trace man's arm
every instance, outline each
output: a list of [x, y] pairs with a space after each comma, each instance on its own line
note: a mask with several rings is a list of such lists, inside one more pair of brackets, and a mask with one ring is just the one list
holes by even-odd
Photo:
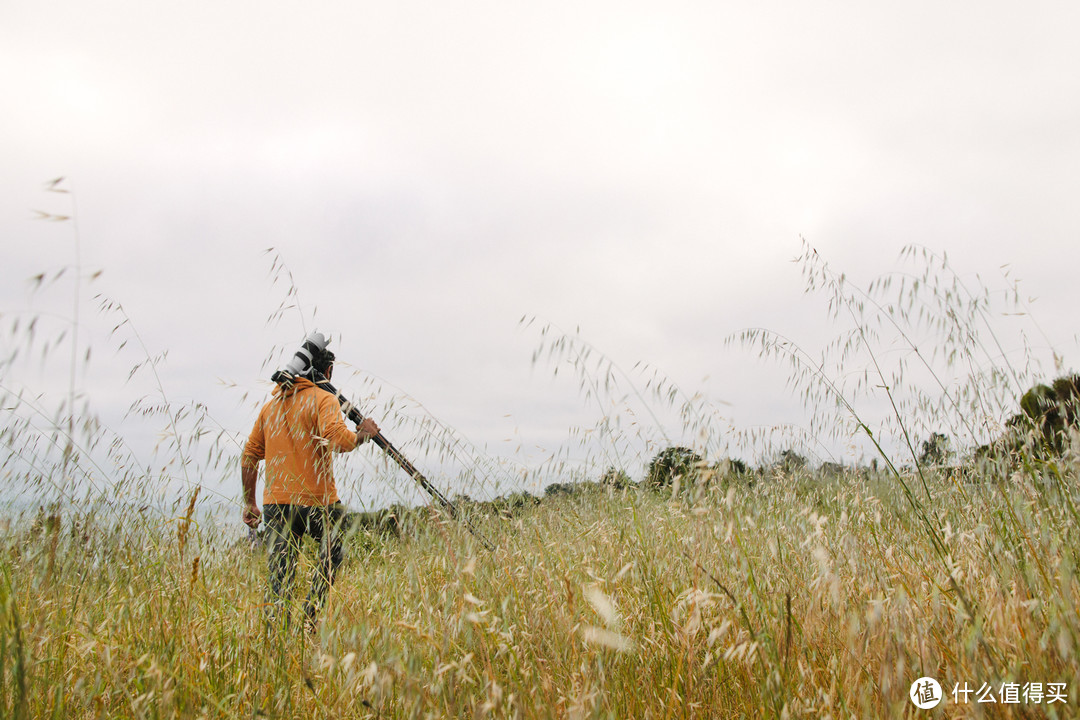
[[338, 401], [333, 395], [325, 391], [319, 391], [320, 435], [328, 441], [332, 450], [336, 452], [349, 452], [379, 433], [379, 427], [372, 419], [366, 418], [354, 431], [350, 430], [343, 419]]
[[244, 507], [243, 512], [243, 522], [252, 528], [257, 528], [261, 520], [261, 514], [256, 499], [256, 490], [258, 475], [258, 464], [265, 456], [265, 436], [263, 430], [263, 413], [261, 412], [242, 452], [240, 460]]
[[243, 521], [251, 528], [257, 528], [261, 520], [261, 513], [256, 500], [256, 490], [258, 473], [257, 464], [252, 464], [242, 461], [241, 473], [242, 478], [244, 502]]

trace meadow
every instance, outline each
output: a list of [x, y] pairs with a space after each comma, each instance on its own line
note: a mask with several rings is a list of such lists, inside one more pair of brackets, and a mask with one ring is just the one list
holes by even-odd
[[[6, 505], [0, 527], [0, 717], [21, 718], [632, 718], [1062, 718], [1078, 716], [1080, 607], [1080, 448], [1072, 381], [1046, 386], [1028, 354], [1006, 354], [995, 325], [1000, 297], [966, 287], [944, 259], [919, 250], [905, 253], [920, 268], [854, 288], [807, 247], [801, 258], [809, 292], [824, 292], [840, 333], [819, 355], [764, 329], [746, 330], [730, 339], [788, 367], [790, 385], [812, 414], [799, 435], [732, 429], [707, 404], [646, 367], [625, 372], [581, 339], [544, 326], [534, 359], [577, 376], [585, 406], [599, 413], [594, 427], [578, 427], [578, 445], [535, 473], [554, 493], [458, 504], [495, 548], [491, 552], [462, 524], [429, 507], [399, 507], [394, 528], [357, 521], [348, 539], [348, 559], [314, 634], [265, 623], [266, 551], [236, 532], [237, 498], [216, 496], [196, 478], [210, 471], [237, 478], [237, 450], [198, 403], [173, 404], [160, 373], [164, 356], [147, 350], [119, 303], [98, 297], [97, 306], [144, 356], [130, 373], [151, 379], [150, 392], [132, 403], [128, 418], [161, 431], [164, 462], [152, 467], [80, 402], [75, 368], [91, 358], [62, 321], [50, 337], [46, 319], [13, 320], [0, 369]], [[434, 419], [414, 416], [392, 396], [373, 413], [432, 431], [408, 452], [428, 460], [477, 453]], [[662, 477], [633, 477], [623, 465], [672, 435], [689, 438], [691, 462]], [[17, 355], [70, 356], [69, 387], [48, 394], [20, 384]], [[872, 464], [806, 462], [807, 448], [856, 439], [871, 450]], [[913, 684], [924, 677], [940, 682], [938, 707], [922, 711], [912, 701]], [[88, 291], [77, 257], [77, 236], [72, 326]], [[756, 469], [729, 456], [735, 447], [756, 447]], [[233, 525], [216, 524], [204, 508], [224, 503]], [[478, 458], [472, 472], [481, 479], [499, 460]], [[311, 567], [307, 557], [296, 582], [299, 598]], [[293, 285], [272, 319], [280, 319], [296, 294]], [[584, 451], [597, 462], [575, 465], [568, 459]]]
[[[0, 669], [0, 714], [6, 717], [683, 717], [1073, 717], [1076, 708], [1078, 623], [1076, 468], [1074, 464], [998, 477], [932, 476], [934, 542], [891, 477], [870, 474], [773, 476], [753, 483], [717, 481], [694, 492], [665, 493], [643, 488], [592, 488], [520, 508], [514, 516], [476, 518], [498, 549], [488, 553], [459, 525], [439, 515], [421, 516], [398, 537], [363, 531], [351, 537], [349, 560], [315, 636], [291, 630], [268, 631], [262, 620], [266, 554], [243, 541], [220, 537], [179, 520], [155, 527], [85, 518], [62, 523], [43, 516], [33, 527], [4, 535]], [[946, 697], [936, 711], [919, 711], [909, 700], [910, 685], [923, 676], [939, 679]], [[956, 688], [987, 692], [999, 699], [995, 705], [953, 693]]]

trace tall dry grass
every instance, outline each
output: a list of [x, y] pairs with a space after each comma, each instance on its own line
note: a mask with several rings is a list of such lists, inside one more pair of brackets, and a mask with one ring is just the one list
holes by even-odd
[[[165, 464], [152, 466], [82, 406], [74, 379], [59, 402], [13, 384], [13, 352], [3, 364], [5, 482], [23, 494], [51, 493], [56, 501], [21, 515], [14, 504], [0, 526], [0, 717], [74, 717], [662, 717], [881, 718], [922, 716], [907, 697], [913, 679], [939, 678], [947, 696], [933, 717], [1075, 717], [1079, 679], [1077, 557], [1080, 535], [1077, 443], [1063, 458], [1018, 449], [994, 463], [930, 469], [917, 464], [917, 439], [933, 427], [958, 438], [962, 452], [994, 439], [1031, 373], [1031, 362], [1010, 360], [994, 329], [991, 296], [966, 289], [948, 264], [929, 257], [892, 298], [888, 279], [855, 289], [808, 249], [803, 259], [811, 289], [828, 292], [835, 320], [851, 324], [819, 356], [767, 331], [750, 331], [737, 339], [790, 364], [793, 386], [815, 414], [804, 438], [870, 437], [882, 460], [880, 472], [864, 469], [832, 474], [774, 469], [747, 480], [722, 476], [680, 491], [597, 488], [518, 509], [511, 517], [475, 516], [497, 551], [488, 554], [462, 526], [434, 513], [395, 538], [360, 531], [349, 537], [349, 559], [315, 635], [265, 626], [266, 556], [200, 513], [214, 498], [191, 468], [234, 472], [236, 448], [199, 403], [173, 404], [157, 370], [164, 358], [145, 347], [120, 304], [100, 297], [99, 308], [144, 356], [133, 370], [151, 379], [151, 393], [132, 404], [132, 417], [160, 427]], [[528, 475], [549, 481], [588, 476], [591, 468], [641, 463], [643, 449], [689, 435], [703, 454], [715, 459], [740, 439], [705, 397], [685, 391], [646, 365], [625, 372], [581, 339], [547, 327], [537, 357], [572, 371], [598, 421], [576, 429], [576, 443], [539, 469], [514, 468], [480, 454], [460, 435], [411, 405], [383, 408], [431, 439], [411, 448], [424, 456], [463, 455], [474, 477], [505, 487]], [[61, 324], [14, 324], [8, 342], [15, 351], [51, 354], [80, 332], [78, 315]], [[1038, 702], [956, 703], [952, 688], [1033, 688], [1045, 690]], [[303, 311], [287, 270], [275, 256], [272, 274], [290, 287], [277, 316]], [[372, 395], [379, 379], [365, 378], [362, 392]], [[86, 281], [76, 267], [76, 304]], [[1063, 683], [1066, 702], [1050, 702]]]
[[246, 545], [181, 525], [139, 534], [98, 522], [75, 529], [55, 523], [4, 535], [0, 712], [11, 717], [472, 717], [913, 717], [908, 691], [914, 678], [930, 675], [947, 688], [1012, 683], [1066, 683], [1068, 703], [955, 706], [948, 697], [947, 716], [1074, 717], [1080, 592], [1076, 580], [1077, 517], [1062, 503], [1042, 502], [1045, 487], [1029, 476], [986, 478], [966, 484], [946, 474], [929, 476], [948, 560], [944, 567], [902, 495], [885, 475], [860, 474], [826, 480], [809, 475], [703, 492], [694, 503], [643, 490], [601, 491], [547, 501], [507, 522], [489, 519], [483, 529], [499, 546], [489, 555], [459, 526], [435, 518], [399, 540], [357, 535], [350, 544], [351, 558], [316, 636], [266, 632], [259, 611], [265, 587], [264, 557]]

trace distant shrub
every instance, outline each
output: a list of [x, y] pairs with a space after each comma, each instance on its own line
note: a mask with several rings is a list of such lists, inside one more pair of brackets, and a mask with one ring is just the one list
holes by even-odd
[[552, 483], [545, 487], [544, 494], [546, 498], [556, 497], [562, 495], [573, 495], [576, 491], [575, 485], [571, 483]]
[[1051, 385], [1038, 384], [1029, 389], [1022, 397], [1020, 401], [1021, 416], [1015, 416], [1010, 423], [1015, 426], [1025, 426], [1034, 433], [1035, 437], [1046, 449], [1056, 454], [1062, 454], [1068, 443], [1068, 430], [1080, 426], [1080, 375], [1073, 374], [1055, 379]]
[[751, 470], [747, 463], [737, 458], [730, 458], [727, 460], [729, 472], [735, 475], [742, 476], [750, 474]]
[[940, 467], [948, 464], [954, 454], [949, 437], [939, 432], [933, 432], [928, 440], [923, 441], [918, 461], [921, 466], [928, 467]]
[[681, 483], [686, 484], [696, 482], [705, 463], [700, 455], [688, 448], [679, 446], [673, 446], [660, 451], [649, 464], [646, 477], [646, 482], [650, 487], [658, 489], [672, 485], [677, 477]]
[[393, 507], [367, 512], [353, 512], [346, 514], [345, 525], [348, 530], [354, 532], [367, 532], [379, 537], [400, 537], [401, 533], [400, 512], [410, 512], [403, 507]]
[[600, 483], [604, 486], [616, 489], [623, 489], [627, 487], [631, 484], [630, 476], [623, 470], [619, 470], [612, 466], [607, 469], [601, 477]]
[[789, 474], [804, 470], [808, 465], [808, 460], [802, 455], [792, 449], [788, 449], [781, 452], [776, 464], [776, 468], [781, 471]]
[[736, 458], [724, 458], [711, 465], [703, 475], [703, 480], [707, 479], [709, 485], [716, 484], [725, 489], [735, 485], [750, 487], [754, 485], [757, 477], [753, 469], [745, 462]]
[[521, 491], [503, 497], [499, 497], [487, 503], [483, 504], [485, 509], [506, 518], [514, 517], [524, 510], [540, 503], [541, 499], [529, 493]]
[[823, 462], [819, 469], [820, 474], [827, 477], [838, 477], [847, 472], [847, 468], [842, 463], [830, 462]]

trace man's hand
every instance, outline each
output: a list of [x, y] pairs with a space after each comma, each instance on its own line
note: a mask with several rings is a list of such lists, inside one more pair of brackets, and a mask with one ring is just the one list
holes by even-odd
[[365, 418], [356, 428], [357, 445], [360, 445], [376, 435], [380, 432], [378, 425], [370, 418]]
[[241, 471], [244, 503], [243, 518], [244, 523], [253, 529], [257, 528], [261, 520], [261, 513], [255, 498], [258, 472], [256, 463], [241, 461]]
[[253, 529], [257, 529], [261, 521], [261, 512], [257, 504], [253, 502], [250, 502], [245, 505], [243, 516], [244, 523]]

